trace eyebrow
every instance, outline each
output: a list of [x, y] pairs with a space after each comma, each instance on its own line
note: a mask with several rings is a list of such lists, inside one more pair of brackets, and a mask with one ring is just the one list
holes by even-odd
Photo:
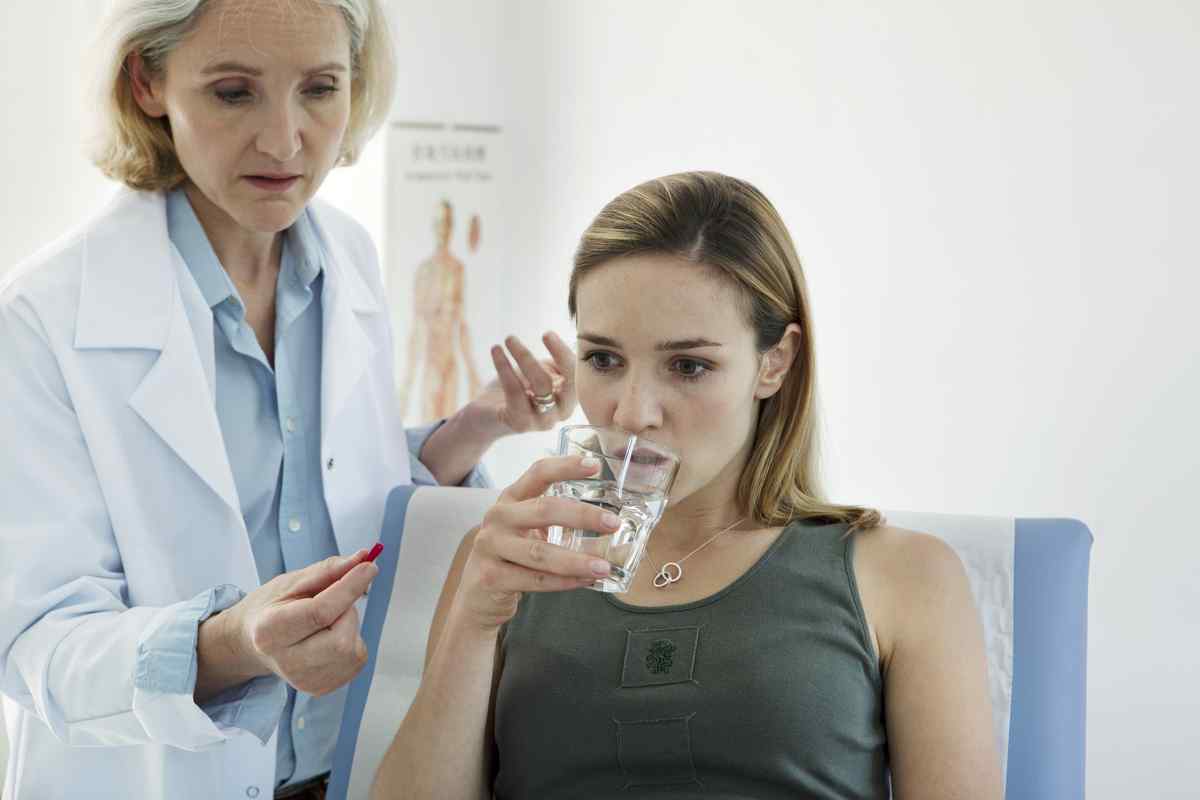
[[[673, 351], [712, 347], [722, 347], [721, 343], [715, 342], [702, 338], [672, 340], [661, 342], [655, 345], [655, 351]], [[598, 345], [620, 349], [620, 345], [615, 339], [597, 334], [585, 333], [579, 333], [576, 338]]]
[[[258, 77], [263, 74], [262, 70], [242, 63], [231, 61], [225, 61], [203, 68], [202, 74], [207, 75], [211, 74], [233, 72]], [[305, 71], [305, 75], [310, 75], [322, 72], [347, 72], [346, 66], [338, 62], [328, 62]]]

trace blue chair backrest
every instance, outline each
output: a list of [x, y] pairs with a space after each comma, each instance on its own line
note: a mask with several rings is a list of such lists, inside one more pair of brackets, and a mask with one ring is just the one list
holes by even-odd
[[1016, 524], [1014, 590], [1013, 693], [1009, 740], [1006, 797], [1012, 799], [1039, 798], [1071, 800], [1085, 796], [1086, 692], [1088, 570], [1093, 537], [1084, 523], [1069, 519], [1017, 519]]

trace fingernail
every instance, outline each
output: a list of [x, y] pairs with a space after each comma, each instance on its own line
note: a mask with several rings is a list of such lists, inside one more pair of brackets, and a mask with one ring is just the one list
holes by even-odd
[[620, 524], [620, 519], [615, 513], [605, 511], [602, 515], [602, 521], [607, 527], [614, 528], [618, 527]]
[[600, 460], [593, 456], [584, 456], [580, 462], [581, 467], [591, 470], [597, 469], [600, 465]]
[[608, 561], [600, 560], [593, 560], [589, 562], [589, 567], [596, 576], [602, 576], [609, 575], [611, 571], [611, 566]]
[[382, 542], [377, 542], [370, 550], [364, 560], [369, 563], [374, 562], [383, 550], [384, 546]]

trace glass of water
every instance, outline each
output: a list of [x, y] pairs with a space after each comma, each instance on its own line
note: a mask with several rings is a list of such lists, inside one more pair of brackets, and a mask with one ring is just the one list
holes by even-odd
[[551, 526], [548, 531], [548, 542], [606, 560], [612, 565], [610, 575], [596, 580], [589, 588], [599, 591], [619, 593], [627, 591], [643, 554], [651, 530], [661, 517], [679, 466], [679, 456], [664, 446], [618, 430], [585, 425], [574, 425], [561, 428], [557, 453], [563, 455], [593, 456], [602, 463], [599, 472], [591, 478], [556, 482], [549, 490], [550, 494], [580, 500], [612, 512], [622, 521], [617, 532], [603, 533], [589, 530]]

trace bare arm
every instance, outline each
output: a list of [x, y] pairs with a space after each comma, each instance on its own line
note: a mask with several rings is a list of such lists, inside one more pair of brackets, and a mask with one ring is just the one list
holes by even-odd
[[456, 553], [438, 601], [427, 644], [423, 677], [419, 690], [381, 764], [372, 789], [372, 800], [399, 797], [401, 786], [408, 797], [436, 797], [442, 791], [444, 796], [490, 798], [492, 734], [487, 721], [494, 700], [492, 690], [497, 677], [498, 629], [491, 632], [454, 623], [443, 642], [443, 635], [466, 562], [474, 543], [476, 530], [472, 530], [463, 540]]
[[964, 569], [956, 553], [941, 540], [929, 535], [885, 528], [864, 535], [878, 538], [880, 546], [865, 556], [876, 561], [875, 571], [887, 586], [886, 593], [891, 599], [881, 611], [880, 640], [884, 656], [884, 683], [887, 731], [895, 800], [1001, 800], [1002, 784], [990, 702], [986, 684], [987, 668], [982, 627]]
[[497, 656], [499, 630], [516, 612], [521, 593], [528, 591], [559, 591], [580, 588], [608, 570], [607, 562], [595, 563], [591, 557], [552, 545], [528, 533], [555, 524], [609, 531], [619, 528], [618, 518], [595, 507], [565, 498], [542, 496], [547, 487], [555, 481], [596, 474], [599, 462], [586, 463], [572, 456], [541, 460], [503, 493], [478, 530], [468, 535], [458, 550], [446, 580], [431, 628], [422, 683], [374, 779], [371, 800], [391, 798], [490, 798], [493, 772], [491, 720], [496, 682], [502, 667]]

